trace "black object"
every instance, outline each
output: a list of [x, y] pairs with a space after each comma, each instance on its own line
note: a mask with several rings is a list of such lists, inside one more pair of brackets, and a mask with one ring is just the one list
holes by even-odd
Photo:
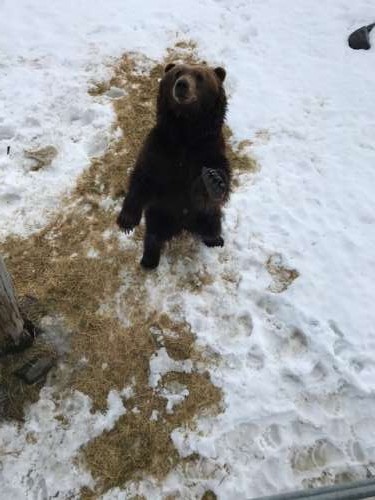
[[375, 478], [369, 478], [369, 479], [326, 487], [306, 489], [302, 491], [287, 493], [264, 497], [254, 498], [252, 500], [333, 500], [354, 500], [374, 498], [375, 492]]
[[24, 329], [22, 332], [17, 345], [11, 338], [7, 339], [5, 343], [0, 350], [0, 357], [11, 355], [23, 352], [33, 344], [34, 340], [34, 336], [31, 335], [28, 330]]
[[31, 347], [36, 337], [42, 333], [42, 330], [34, 324], [28, 319], [24, 318], [24, 328], [16, 345], [11, 338], [6, 339], [5, 345], [0, 349], [0, 358], [4, 356], [20, 353]]
[[36, 357], [32, 359], [20, 368], [14, 372], [14, 374], [28, 384], [32, 384], [43, 381], [49, 371], [55, 363], [55, 359], [53, 357], [45, 356], [40, 358]]
[[350, 35], [348, 39], [348, 43], [351, 48], [356, 50], [361, 49], [367, 50], [371, 48], [370, 40], [369, 38], [369, 34], [375, 25], [375, 23], [366, 26], [362, 26], [362, 27], [356, 30]]
[[9, 392], [6, 387], [5, 384], [0, 384], [0, 419], [4, 418], [7, 412], [7, 409], [10, 401], [9, 398]]

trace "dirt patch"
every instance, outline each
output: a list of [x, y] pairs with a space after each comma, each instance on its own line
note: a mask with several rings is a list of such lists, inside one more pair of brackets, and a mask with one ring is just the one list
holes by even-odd
[[241, 173], [255, 173], [259, 170], [259, 166], [256, 160], [251, 156], [250, 151], [253, 142], [249, 140], [235, 141], [231, 130], [228, 126], [224, 126], [224, 135], [226, 139], [227, 146], [227, 156], [232, 166], [234, 175], [233, 177], [232, 184], [234, 189], [238, 188], [240, 184]]
[[[257, 162], [249, 153], [252, 143], [250, 140], [235, 141], [232, 132], [228, 126], [225, 126], [224, 130], [224, 134], [228, 145], [227, 152], [228, 158], [236, 175], [246, 172], [249, 173], [254, 173], [259, 170], [259, 166]], [[239, 179], [235, 177], [235, 182], [236, 180], [238, 184]]]
[[217, 495], [211, 490], [207, 490], [203, 495], [201, 500], [217, 500]]
[[[193, 44], [182, 42], [168, 52], [165, 61], [156, 63], [136, 54], [125, 54], [116, 66], [110, 82], [100, 82], [93, 85], [89, 93], [100, 100], [111, 88], [123, 89], [106, 95], [116, 95], [113, 104], [116, 114], [114, 129], [121, 128], [121, 137], [113, 142], [103, 156], [92, 160], [90, 168], [81, 176], [73, 193], [64, 203], [64, 209], [42, 230], [26, 239], [10, 237], [0, 246], [20, 295], [35, 295], [42, 307], [41, 315], [62, 315], [71, 334], [69, 351], [63, 362], [71, 367], [70, 374], [56, 385], [56, 394], [66, 389], [77, 389], [90, 396], [96, 409], [105, 409], [108, 392], [113, 389], [121, 390], [126, 386], [131, 387], [132, 396], [124, 401], [128, 412], [120, 418], [112, 430], [101, 435], [87, 445], [84, 451], [85, 460], [98, 484], [96, 491], [82, 490], [82, 497], [93, 497], [109, 489], [148, 473], [160, 479], [181, 460], [170, 438], [173, 429], [183, 426], [192, 426], [197, 415], [208, 412], [215, 413], [220, 409], [221, 392], [212, 384], [208, 375], [198, 370], [196, 361], [205, 361], [195, 345], [194, 334], [185, 322], [177, 322], [147, 306], [146, 273], [139, 268], [142, 234], [142, 227], [125, 241], [115, 225], [116, 216], [129, 174], [143, 139], [155, 121], [155, 102], [159, 79], [167, 62], [176, 61], [198, 62]], [[176, 362], [192, 360], [192, 373], [167, 373], [155, 389], [149, 386], [150, 358], [162, 345]], [[187, 273], [179, 281], [179, 287], [198, 292], [214, 280], [210, 273]], [[171, 412], [167, 412], [167, 401], [161, 390], [165, 384], [181, 384], [189, 393]], [[236, 148], [229, 146], [229, 156], [236, 171], [254, 171], [257, 164], [243, 153], [246, 144]], [[178, 253], [179, 258], [191, 252], [195, 242], [183, 238], [170, 250]], [[35, 398], [34, 389], [22, 387], [26, 394], [19, 402], [16, 414], [20, 418], [20, 409], [26, 400]], [[115, 298], [121, 293], [120, 312]]]
[[255, 134], [255, 138], [258, 142], [265, 143], [269, 142], [271, 135], [268, 129], [259, 129]]
[[270, 256], [266, 263], [266, 267], [268, 272], [272, 276], [273, 280], [268, 289], [274, 293], [280, 293], [286, 290], [290, 286], [293, 281], [299, 277], [299, 272], [295, 269], [288, 268], [284, 265], [283, 260], [281, 254], [275, 254]]
[[39, 149], [33, 150], [24, 150], [24, 156], [29, 159], [34, 160], [34, 165], [29, 169], [32, 171], [37, 171], [50, 165], [58, 153], [57, 149], [53, 146], [50, 145]]

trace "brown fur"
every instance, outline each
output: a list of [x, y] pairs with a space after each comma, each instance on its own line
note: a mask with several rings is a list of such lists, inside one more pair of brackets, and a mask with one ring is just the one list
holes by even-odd
[[152, 268], [158, 265], [161, 249], [164, 242], [179, 234], [184, 229], [199, 235], [207, 246], [223, 246], [221, 234], [221, 207], [228, 198], [230, 190], [231, 170], [225, 154], [225, 143], [222, 131], [227, 106], [223, 82], [226, 72], [221, 68], [214, 69], [201, 65], [177, 65], [169, 64], [165, 69], [165, 74], [160, 83], [157, 101], [157, 123], [148, 135], [142, 148], [131, 176], [129, 189], [118, 219], [119, 226], [126, 231], [130, 231], [139, 223], [144, 209], [146, 217], [146, 231], [144, 253], [141, 263], [145, 267]]

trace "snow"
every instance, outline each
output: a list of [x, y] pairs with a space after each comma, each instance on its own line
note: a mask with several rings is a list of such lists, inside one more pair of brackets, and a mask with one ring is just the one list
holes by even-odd
[[[59, 402], [54, 401], [52, 388], [48, 387], [41, 390], [40, 400], [30, 408], [24, 425], [20, 431], [15, 424], [3, 424], [0, 428], [0, 437], [2, 460], [2, 467], [0, 473], [0, 480], [2, 487], [0, 497], [6, 499], [24, 500], [27, 491], [27, 498], [49, 498], [62, 491], [65, 499], [76, 493], [84, 485], [95, 483], [89, 474], [72, 461], [78, 454], [80, 447], [106, 430], [110, 430], [118, 418], [126, 412], [119, 394], [115, 391], [111, 391], [108, 396], [108, 408], [106, 413], [92, 413], [90, 398], [77, 392]], [[61, 425], [61, 417], [67, 421], [66, 426]]]
[[177, 361], [173, 359], [168, 355], [167, 351], [164, 347], [159, 349], [155, 354], [151, 356], [150, 363], [150, 368], [149, 383], [150, 387], [156, 388], [162, 376], [171, 371], [175, 372], [190, 373], [192, 370], [192, 362], [189, 360]]
[[[375, 8], [370, 0], [323, 2], [300, 0], [283, 6], [276, 0], [231, 1], [199, 0], [193, 7], [180, 0], [88, 2], [27, 1], [3, 1], [0, 23], [0, 198], [0, 239], [15, 231], [25, 235], [43, 225], [92, 157], [101, 153], [113, 134], [111, 100], [118, 97], [116, 89], [100, 104], [86, 94], [91, 82], [107, 75], [107, 64], [127, 50], [136, 50], [158, 59], [176, 40], [176, 35], [197, 41], [200, 54], [213, 64], [221, 64], [227, 69], [230, 100], [228, 120], [237, 140], [250, 139], [261, 170], [255, 175], [244, 175], [226, 210], [224, 250], [200, 249], [198, 261], [180, 261], [178, 273], [209, 269], [216, 279], [198, 294], [178, 290], [178, 276], [172, 274], [171, 258], [164, 255], [158, 272], [145, 278], [155, 305], [172, 313], [177, 304], [203, 347], [220, 355], [220, 364], [210, 368], [212, 380], [224, 390], [225, 411], [214, 418], [199, 418], [197, 431], [176, 430], [172, 437], [182, 456], [198, 451], [206, 460], [207, 474], [194, 482], [178, 470], [172, 472], [161, 485], [149, 480], [107, 493], [105, 499], [125, 498], [133, 492], [155, 499], [174, 493], [189, 499], [211, 487], [223, 499], [247, 498], [300, 487], [324, 472], [331, 480], [348, 471], [364, 478], [375, 458], [375, 313], [372, 304], [375, 277], [374, 154], [375, 122], [371, 106], [375, 97], [374, 48], [366, 52], [349, 50], [345, 39], [351, 31], [374, 20]], [[10, 423], [0, 426], [0, 450], [6, 449], [1, 472], [2, 498], [31, 498], [38, 487], [68, 495], [91, 480], [87, 472], [72, 465], [79, 446], [111, 424], [125, 411], [118, 395], [112, 395], [108, 405], [113, 409], [101, 417], [90, 414], [88, 400], [77, 394], [79, 405], [69, 409], [73, 439], [54, 418], [55, 404], [47, 393], [30, 410], [24, 427], [18, 429]], [[299, 277], [282, 293], [273, 293], [273, 278], [265, 266], [270, 257], [299, 272]], [[53, 144], [59, 153], [48, 168], [33, 173], [22, 151]], [[188, 369], [170, 359], [163, 347], [150, 361], [152, 387], [169, 369]], [[38, 446], [26, 442], [29, 430], [41, 436]], [[32, 487], [27, 479], [31, 469]]]

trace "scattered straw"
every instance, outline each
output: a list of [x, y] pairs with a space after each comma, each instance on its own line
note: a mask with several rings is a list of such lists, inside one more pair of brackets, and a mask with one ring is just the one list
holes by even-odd
[[46, 167], [50, 165], [58, 153], [57, 149], [53, 146], [49, 145], [35, 150], [25, 150], [24, 153], [25, 157], [34, 161], [34, 165], [29, 170], [36, 171]]
[[296, 269], [288, 268], [284, 265], [283, 260], [281, 254], [274, 254], [269, 257], [266, 263], [266, 267], [268, 272], [272, 276], [273, 280], [269, 287], [269, 290], [275, 293], [280, 293], [284, 291], [291, 285], [293, 281], [299, 277], [299, 273]]
[[[19, 294], [36, 296], [44, 313], [61, 315], [72, 333], [71, 348], [64, 362], [72, 367], [70, 377], [64, 377], [64, 386], [58, 386], [57, 393], [66, 388], [78, 389], [91, 397], [96, 409], [105, 407], [109, 390], [131, 385], [134, 395], [124, 403], [128, 412], [119, 419], [114, 428], [91, 441], [84, 450], [85, 459], [98, 483], [96, 491], [82, 490], [82, 497], [91, 498], [109, 489], [147, 473], [160, 479], [181, 460], [170, 438], [173, 429], [186, 425], [192, 425], [195, 417], [203, 412], [220, 410], [221, 393], [212, 383], [208, 375], [197, 372], [196, 367], [191, 374], [167, 373], [155, 390], [149, 387], [149, 359], [156, 351], [161, 337], [170, 357], [179, 360], [202, 360], [202, 355], [197, 351], [189, 324], [176, 322], [164, 314], [148, 309], [144, 273], [139, 266], [141, 247], [142, 229], [138, 228], [132, 237], [136, 245], [124, 250], [120, 243], [118, 230], [115, 224], [116, 214], [113, 208], [104, 208], [103, 200], [119, 201], [125, 190], [125, 182], [145, 135], [154, 123], [156, 93], [165, 62], [174, 61], [197, 62], [193, 44], [181, 42], [167, 53], [166, 61], [157, 64], [136, 54], [125, 54], [114, 69], [114, 74], [110, 81], [94, 84], [89, 93], [99, 99], [113, 86], [124, 89], [124, 95], [115, 100], [116, 122], [113, 126], [122, 130], [121, 138], [113, 142], [103, 156], [92, 160], [90, 168], [81, 176], [73, 193], [65, 202], [65, 207], [45, 228], [28, 238], [10, 237], [0, 246], [0, 251], [5, 257]], [[157, 391], [162, 385], [173, 381], [182, 383], [190, 393], [170, 414], [166, 410], [166, 400]], [[209, 273], [185, 276], [178, 285], [198, 292], [214, 280]], [[253, 171], [256, 164], [240, 150], [229, 146], [229, 156], [236, 170]], [[131, 284], [131, 292], [123, 298], [127, 327], [117, 316], [113, 307], [114, 297], [124, 283]], [[173, 250], [183, 255], [192, 250], [192, 244], [181, 238]], [[29, 387], [18, 403], [19, 410], [26, 400], [35, 398]], [[155, 410], [158, 414], [158, 420], [149, 420]]]

